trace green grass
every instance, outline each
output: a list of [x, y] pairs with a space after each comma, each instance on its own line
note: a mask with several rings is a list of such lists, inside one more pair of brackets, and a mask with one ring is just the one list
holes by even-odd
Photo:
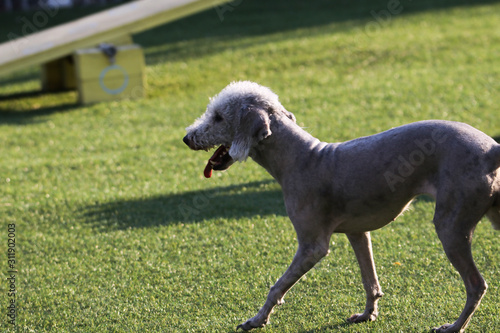
[[[243, 1], [220, 20], [215, 9], [144, 33], [134, 39], [146, 48], [148, 98], [79, 107], [74, 92], [0, 101], [0, 204], [2, 251], [7, 249], [7, 224], [16, 224], [17, 326], [19, 332], [231, 332], [260, 308], [270, 287], [289, 265], [296, 249], [295, 234], [283, 208], [279, 186], [255, 163], [238, 164], [206, 181], [201, 173], [209, 154], [189, 151], [182, 142], [185, 127], [203, 112], [209, 98], [233, 80], [249, 79], [271, 87], [307, 130], [325, 141], [346, 140], [417, 120], [434, 118], [464, 121], [492, 136], [500, 136], [500, 56], [499, 3], [493, 2], [473, 6], [461, 1], [426, 2], [401, 0], [402, 11], [376, 27], [370, 11], [386, 10], [388, 1], [359, 1], [333, 5], [328, 1]], [[364, 295], [356, 260], [344, 235], [333, 235], [330, 254], [288, 293], [285, 304], [276, 310], [264, 332], [422, 332], [456, 318], [465, 302], [465, 292], [460, 278], [445, 257], [432, 225], [433, 203], [420, 198], [403, 217], [372, 235], [378, 272], [385, 295], [380, 304], [381, 316], [373, 323], [350, 325], [344, 319], [364, 308]], [[494, 332], [500, 330], [500, 237], [485, 220], [478, 225], [472, 251], [490, 288], [470, 325], [469, 332]], [[38, 69], [30, 68], [0, 79], [0, 95], [39, 89]], [[0, 284], [1, 330], [10, 329], [6, 319], [7, 280]], [[1, 14], [0, 38], [19, 27], [12, 15]], [[49, 24], [71, 20], [78, 14], [62, 10]], [[1, 271], [7, 273], [7, 258], [0, 260]]]

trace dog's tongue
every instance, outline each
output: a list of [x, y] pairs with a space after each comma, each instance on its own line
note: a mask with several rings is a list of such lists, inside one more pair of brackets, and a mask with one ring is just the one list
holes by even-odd
[[223, 145], [221, 145], [215, 152], [212, 156], [208, 161], [206, 166], [204, 170], [204, 176], [207, 178], [211, 178], [212, 175], [213, 165], [217, 164], [217, 159], [219, 159], [220, 158], [222, 153], [226, 150], [226, 147]]
[[204, 174], [205, 178], [211, 178], [212, 174], [212, 166], [209, 161], [206, 166], [204, 170]]

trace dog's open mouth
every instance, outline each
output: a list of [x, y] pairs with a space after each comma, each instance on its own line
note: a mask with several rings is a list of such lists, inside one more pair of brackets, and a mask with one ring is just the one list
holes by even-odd
[[228, 169], [234, 162], [228, 152], [230, 147], [228, 147], [221, 145], [215, 152], [209, 160], [204, 170], [204, 176], [209, 179], [212, 175], [212, 170], [220, 171]]

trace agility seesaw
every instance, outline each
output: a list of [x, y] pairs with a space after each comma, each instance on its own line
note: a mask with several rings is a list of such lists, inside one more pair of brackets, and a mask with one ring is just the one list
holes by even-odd
[[[64, 24], [38, 32], [25, 35], [8, 34], [9, 41], [0, 45], [0, 76], [29, 66], [42, 65], [42, 89], [47, 91], [78, 89], [80, 103], [87, 103], [124, 98], [141, 97], [144, 93], [144, 57], [141, 47], [133, 43], [132, 35], [221, 4], [229, 0], [141, 0], [128, 3]], [[40, 19], [34, 16], [33, 21], [24, 23], [36, 26]], [[44, 17], [48, 18], [51, 13], [47, 12]]]

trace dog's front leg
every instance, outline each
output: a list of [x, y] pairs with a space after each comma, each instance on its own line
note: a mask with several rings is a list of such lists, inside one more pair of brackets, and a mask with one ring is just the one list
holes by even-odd
[[365, 321], [374, 321], [378, 315], [377, 302], [383, 295], [377, 276], [373, 257], [370, 233], [366, 232], [364, 233], [354, 233], [346, 234], [353, 248], [361, 270], [362, 280], [367, 297], [365, 311], [360, 314], [355, 314], [348, 318], [348, 322], [357, 323]]
[[246, 331], [251, 329], [265, 326], [268, 323], [269, 317], [274, 307], [283, 303], [283, 299], [288, 290], [308, 271], [322, 258], [329, 253], [328, 244], [329, 246], [329, 240], [308, 244], [300, 244], [298, 249], [290, 266], [283, 275], [270, 290], [266, 301], [264, 305], [255, 316], [237, 327], [237, 329], [242, 329]]

